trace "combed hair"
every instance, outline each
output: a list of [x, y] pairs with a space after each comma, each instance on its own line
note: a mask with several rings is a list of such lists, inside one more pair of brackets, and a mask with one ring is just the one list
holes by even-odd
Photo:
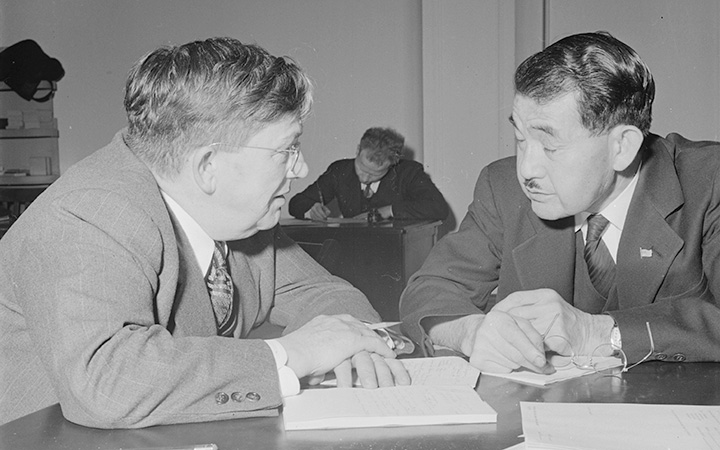
[[646, 136], [649, 131], [652, 118], [652, 105], [655, 94], [655, 84], [650, 70], [632, 48], [603, 31], [570, 36], [558, 41], [522, 62], [515, 72], [515, 91], [543, 105], [568, 93], [575, 93], [582, 125], [595, 135], [601, 134], [620, 124], [637, 126]]
[[400, 160], [404, 149], [405, 138], [399, 133], [393, 129], [389, 128], [374, 127], [366, 130], [362, 137], [358, 146], [358, 152], [364, 149], [368, 150], [368, 159], [379, 166], [389, 161], [394, 165]]
[[142, 58], [130, 71], [127, 79], [124, 103], [128, 120], [128, 129], [125, 136], [126, 143], [139, 158], [155, 171], [168, 176], [179, 173], [186, 155], [190, 150], [215, 142], [226, 142], [241, 145], [264, 126], [290, 116], [302, 120], [309, 114], [312, 103], [312, 84], [304, 72], [290, 58], [273, 56], [259, 46], [244, 44], [233, 38], [212, 38], [177, 46], [161, 47]]

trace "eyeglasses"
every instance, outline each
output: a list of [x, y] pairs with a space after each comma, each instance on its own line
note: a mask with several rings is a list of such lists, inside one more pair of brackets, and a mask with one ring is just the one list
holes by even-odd
[[209, 145], [212, 146], [222, 146], [232, 148], [241, 148], [270, 151], [276, 153], [283, 153], [285, 156], [284, 162], [287, 168], [292, 174], [297, 175], [297, 164], [299, 160], [299, 156], [301, 149], [301, 142], [295, 142], [286, 149], [273, 149], [264, 147], [231, 145], [229, 144], [219, 142], [215, 142]]
[[[552, 365], [559, 369], [573, 365], [579, 369], [597, 372], [616, 366], [613, 361], [608, 362], [607, 357], [603, 357], [603, 350], [606, 346], [610, 346], [612, 350], [612, 356], [619, 357], [621, 361], [621, 373], [624, 373], [649, 359], [655, 353], [654, 341], [649, 322], [645, 322], [649, 338], [650, 346], [649, 352], [641, 359], [635, 363], [628, 365], [628, 360], [626, 354], [619, 348], [611, 346], [611, 344], [602, 344], [594, 349], [591, 355], [583, 355], [577, 354], [568, 340], [564, 336], [554, 335], [544, 337], [544, 341], [561, 340], [570, 350], [570, 356], [554, 356], [549, 359]], [[552, 347], [560, 347], [556, 345]]]

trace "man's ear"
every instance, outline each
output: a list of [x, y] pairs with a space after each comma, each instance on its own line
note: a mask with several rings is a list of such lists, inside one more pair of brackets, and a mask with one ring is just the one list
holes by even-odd
[[217, 160], [218, 150], [211, 146], [206, 146], [195, 149], [191, 154], [190, 161], [193, 178], [198, 186], [204, 193], [209, 195], [213, 194], [217, 186], [217, 175], [218, 162]]
[[643, 142], [644, 138], [643, 134], [637, 127], [630, 125], [618, 125], [611, 130], [609, 136], [609, 143], [611, 150], [611, 156], [613, 159], [613, 169], [617, 172], [621, 172], [625, 170], [634, 162]]

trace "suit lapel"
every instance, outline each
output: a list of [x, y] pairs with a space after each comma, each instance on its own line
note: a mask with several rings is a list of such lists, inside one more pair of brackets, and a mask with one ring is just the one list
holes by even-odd
[[617, 280], [619, 309], [651, 303], [659, 289], [671, 264], [682, 247], [684, 242], [667, 222], [667, 217], [680, 208], [684, 201], [680, 184], [676, 174], [673, 162], [674, 148], [665, 147], [657, 137], [650, 136], [637, 186], [631, 202], [618, 249], [618, 263]]
[[[550, 222], [542, 221], [528, 208], [527, 213], [528, 221], [523, 221], [524, 227], [521, 231], [521, 243], [513, 251], [513, 258], [522, 290], [542, 288], [552, 288], [568, 302], [573, 304], [573, 285], [575, 261], [575, 249], [574, 222], [573, 217]], [[558, 268], [567, 268], [562, 270]]]
[[174, 327], [169, 329], [175, 336], [211, 336], [217, 334], [217, 328], [208, 291], [204, 279], [204, 275], [199, 268], [195, 254], [184, 232], [172, 213], [170, 212], [178, 245], [179, 267], [178, 279], [173, 312], [170, 322]]

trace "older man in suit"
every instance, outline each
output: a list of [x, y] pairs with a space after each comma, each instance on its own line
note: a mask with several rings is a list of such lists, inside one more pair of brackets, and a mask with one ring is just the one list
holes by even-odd
[[[0, 423], [57, 402], [68, 420], [92, 427], [134, 427], [276, 414], [284, 396], [297, 392], [300, 380], [315, 382], [334, 369], [340, 384], [350, 385], [353, 366], [366, 387], [410, 382], [388, 345], [362, 322], [380, 320], [361, 292], [322, 269], [276, 226], [291, 181], [308, 173], [299, 144], [303, 120], [312, 104], [309, 79], [293, 62], [233, 39], [216, 38], [156, 50], [137, 63], [127, 79], [125, 103], [129, 124], [109, 144], [70, 169], [32, 204], [0, 242]], [[278, 339], [251, 339], [253, 330], [267, 322], [286, 329]]]
[[469, 355], [471, 363], [485, 371], [507, 372], [522, 367], [543, 373], [554, 370], [546, 361], [546, 350], [566, 355], [606, 355], [623, 352], [629, 365], [647, 360], [688, 361], [720, 361], [720, 143], [689, 141], [674, 133], [665, 138], [649, 133], [655, 84], [648, 68], [631, 48], [606, 33], [585, 33], [564, 38], [523, 62], [515, 73], [516, 94], [510, 120], [515, 130], [517, 156], [497, 161], [481, 171], [470, 207], [457, 232], [438, 242], [422, 268], [410, 281], [399, 306], [407, 330], [429, 353], [437, 343]]

